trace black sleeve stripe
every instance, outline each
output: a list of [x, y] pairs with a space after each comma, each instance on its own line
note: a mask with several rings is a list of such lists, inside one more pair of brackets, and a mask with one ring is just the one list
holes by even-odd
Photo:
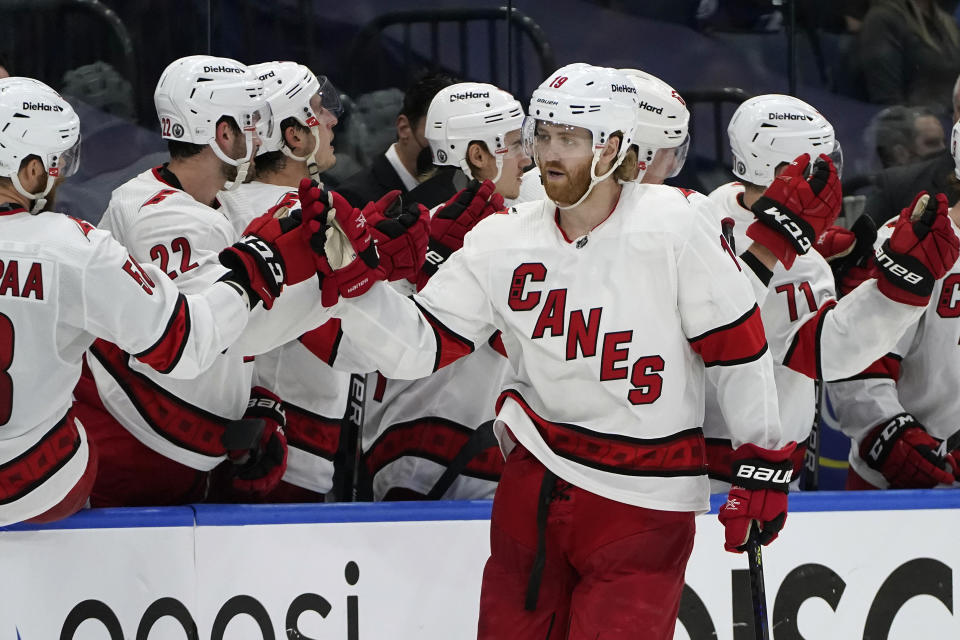
[[767, 268], [755, 255], [748, 251], [744, 251], [740, 256], [740, 259], [749, 267], [765, 286], [769, 286], [770, 281], [772, 277], [772, 271]]
[[747, 357], [731, 360], [715, 360], [717, 361], [704, 362], [704, 367], [721, 366], [732, 366], [749, 363], [760, 359], [768, 350], [768, 345], [766, 342], [761, 349], [757, 353]]
[[738, 318], [728, 324], [713, 328], [693, 338], [688, 338], [688, 342], [693, 343], [701, 340], [713, 334], [731, 329], [747, 321], [754, 313], [758, 311], [758, 305], [754, 304], [748, 311]]

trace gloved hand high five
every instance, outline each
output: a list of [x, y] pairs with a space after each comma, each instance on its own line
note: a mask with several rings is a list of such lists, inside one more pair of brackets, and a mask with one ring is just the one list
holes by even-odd
[[[234, 489], [244, 493], [263, 495], [274, 489], [285, 473], [287, 461], [287, 441], [284, 433], [285, 415], [280, 398], [265, 388], [255, 386], [251, 391], [247, 409], [242, 420], [227, 427], [222, 440], [227, 450], [228, 459], [234, 464], [231, 470], [231, 482]], [[257, 426], [260, 433], [251, 447], [247, 441], [252, 426]], [[235, 433], [242, 430], [246, 433]]]
[[859, 445], [860, 457], [872, 468], [883, 474], [892, 488], [931, 488], [939, 484], [952, 484], [955, 475], [945, 467], [945, 459], [936, 452], [942, 442], [932, 436], [908, 413], [902, 413], [873, 428]]
[[787, 516], [787, 497], [792, 474], [791, 456], [796, 446], [796, 442], [778, 450], [768, 450], [749, 443], [741, 446], [733, 452], [731, 471], [732, 484], [727, 501], [719, 510], [719, 519], [725, 529], [725, 550], [737, 553], [745, 551], [752, 523], [757, 522], [759, 530], [759, 543], [766, 545], [776, 538], [783, 527]]
[[381, 266], [389, 281], [406, 279], [415, 285], [425, 260], [428, 243], [430, 216], [427, 209], [417, 203], [411, 202], [405, 205], [399, 189], [388, 193], [376, 202], [369, 203], [362, 211], [371, 234], [376, 242]]
[[482, 182], [473, 179], [466, 187], [451, 198], [435, 212], [430, 223], [430, 232], [428, 253], [417, 287], [422, 288], [443, 262], [454, 252], [462, 248], [465, 236], [479, 221], [504, 208], [503, 196], [495, 192], [495, 184], [489, 180]]
[[960, 244], [948, 216], [949, 207], [945, 194], [937, 194], [934, 198], [922, 191], [907, 208], [903, 209], [896, 222], [893, 234], [876, 252], [875, 261], [879, 273], [878, 288], [889, 298], [896, 301], [917, 306], [924, 306], [928, 303], [935, 281], [942, 277], [955, 263], [960, 253]]
[[768, 248], [788, 270], [798, 254], [806, 254], [812, 247], [817, 237], [833, 224], [840, 212], [842, 205], [842, 190], [835, 166], [828, 156], [821, 154], [814, 164], [810, 177], [804, 177], [811, 159], [804, 153], [787, 166], [774, 180], [764, 193], [751, 207], [758, 220], [747, 228], [747, 235], [756, 242]]
[[376, 281], [386, 279], [386, 274], [380, 266], [380, 261], [375, 241], [369, 230], [363, 213], [336, 192], [321, 189], [314, 183], [305, 178], [301, 183], [299, 193], [304, 216], [324, 221], [324, 239], [322, 245], [316, 241], [318, 236], [314, 236], [313, 249], [325, 256], [326, 264], [322, 285], [321, 301], [324, 306], [333, 306], [340, 297], [356, 297], [367, 291]]
[[240, 241], [222, 251], [219, 256], [220, 262], [232, 271], [225, 279], [236, 282], [246, 290], [252, 306], [261, 300], [265, 308], [270, 309], [284, 285], [302, 282], [316, 274], [321, 263], [311, 247], [311, 236], [320, 230], [319, 222], [304, 218], [298, 209], [291, 213], [286, 207], [276, 206], [252, 221], [246, 228]]

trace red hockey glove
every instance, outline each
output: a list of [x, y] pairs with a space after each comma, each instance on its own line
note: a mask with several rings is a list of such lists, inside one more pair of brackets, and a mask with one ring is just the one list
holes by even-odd
[[887, 297], [898, 302], [919, 306], [926, 306], [936, 281], [952, 267], [960, 254], [960, 245], [947, 214], [949, 207], [945, 194], [938, 194], [933, 198], [922, 192], [915, 197], [912, 204], [903, 210], [897, 220], [893, 235], [876, 251], [875, 260], [879, 272], [878, 287]]
[[369, 203], [362, 211], [371, 234], [376, 242], [381, 266], [390, 281], [405, 279], [416, 284], [419, 273], [423, 266], [428, 244], [430, 215], [426, 208], [414, 202], [404, 205], [400, 191], [396, 190], [388, 193], [378, 201]]
[[252, 306], [258, 301], [262, 301], [265, 308], [270, 309], [285, 284], [296, 284], [316, 275], [323, 261], [312, 248], [311, 237], [320, 231], [320, 222], [303, 216], [300, 209], [290, 212], [286, 205], [277, 205], [252, 221], [246, 228], [240, 241], [222, 251], [219, 256], [220, 262], [233, 271], [225, 279], [235, 281], [247, 291]]
[[955, 476], [944, 468], [944, 459], [935, 452], [940, 445], [940, 441], [933, 437], [908, 413], [902, 413], [874, 427], [860, 445], [860, 456], [870, 467], [882, 473], [892, 488], [931, 488], [939, 484], [952, 484]]
[[817, 237], [833, 224], [840, 212], [842, 205], [842, 191], [835, 167], [828, 156], [821, 154], [813, 166], [813, 170], [809, 178], [803, 177], [810, 161], [808, 154], [803, 154], [789, 164], [750, 208], [758, 219], [747, 228], [747, 236], [769, 249], [787, 269], [791, 267], [797, 255], [807, 253]]
[[324, 221], [324, 242], [318, 247], [315, 242], [314, 248], [322, 252], [326, 263], [322, 268], [323, 275], [321, 301], [324, 306], [334, 306], [340, 297], [356, 297], [367, 291], [376, 281], [385, 279], [386, 275], [380, 264], [376, 245], [361, 211], [353, 206], [344, 198], [333, 191], [322, 190], [305, 178], [301, 183], [300, 199], [305, 216]]
[[[287, 459], [287, 441], [284, 433], [285, 415], [280, 397], [261, 387], [254, 387], [251, 391], [248, 407], [242, 420], [228, 427], [223, 437], [229, 460], [233, 463], [232, 474], [232, 487], [238, 491], [245, 493], [263, 495], [275, 488], [280, 481], [286, 469]], [[249, 436], [253, 427], [261, 431], [250, 447]]]
[[818, 236], [814, 246], [817, 250], [828, 262], [845, 257], [852, 252], [857, 241], [857, 239], [853, 232], [843, 227], [834, 225], [826, 229]]
[[793, 467], [791, 458], [797, 443], [791, 443], [780, 450], [768, 450], [749, 443], [741, 446], [733, 452], [731, 468], [732, 485], [726, 504], [719, 509], [719, 519], [725, 528], [725, 550], [737, 553], [745, 551], [752, 523], [756, 521], [759, 528], [759, 542], [765, 546], [775, 539], [784, 525], [787, 515], [789, 485]]
[[418, 289], [422, 288], [443, 262], [454, 252], [462, 248], [465, 236], [479, 221], [504, 208], [503, 196], [495, 192], [495, 184], [489, 180], [482, 182], [473, 180], [463, 189], [446, 202], [434, 215], [430, 223], [429, 247], [425, 263], [418, 282]]

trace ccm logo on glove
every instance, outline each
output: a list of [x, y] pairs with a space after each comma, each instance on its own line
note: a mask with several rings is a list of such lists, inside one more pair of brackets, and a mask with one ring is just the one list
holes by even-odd
[[810, 240], [805, 234], [798, 224], [793, 220], [789, 214], [783, 212], [776, 207], [769, 207], [762, 212], [770, 216], [787, 231], [793, 236], [803, 253], [808, 252], [812, 245]]

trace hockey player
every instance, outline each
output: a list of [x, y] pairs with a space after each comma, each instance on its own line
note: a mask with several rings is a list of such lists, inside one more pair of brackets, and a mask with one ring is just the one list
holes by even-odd
[[[329, 316], [320, 303], [318, 280], [313, 279], [291, 288], [274, 309], [255, 312], [239, 344], [219, 357], [206, 373], [192, 380], [176, 380], [143, 367], [115, 345], [100, 340], [92, 346], [87, 359], [98, 392], [82, 394], [91, 405], [102, 403], [109, 415], [97, 423], [94, 437], [111, 463], [99, 477], [92, 496], [95, 505], [171, 504], [205, 499], [208, 489], [208, 472], [226, 459], [229, 447], [222, 440], [236, 434], [243, 418], [264, 420], [268, 426], [281, 426], [286, 422], [281, 403], [274, 390], [252, 385], [254, 358], [324, 323]], [[159, 81], [154, 95], [163, 138], [169, 141], [171, 162], [143, 173], [116, 190], [99, 226], [110, 231], [140, 262], [153, 262], [187, 293], [219, 279], [226, 268], [215, 258], [238, 234], [215, 197], [228, 181], [231, 189], [239, 188], [260, 142], [257, 127], [269, 138], [273, 122], [260, 80], [238, 61], [208, 56], [191, 56], [171, 62]], [[252, 472], [233, 465], [230, 486], [245, 495], [260, 496], [274, 489], [285, 471], [287, 446], [274, 435], [282, 432], [269, 427], [254, 456], [258, 467]]]
[[82, 406], [72, 403], [70, 395], [80, 375], [82, 354], [98, 335], [136, 355], [137, 363], [176, 378], [192, 378], [209, 366], [242, 334], [250, 307], [279, 288], [285, 279], [275, 280], [274, 269], [286, 266], [286, 281], [291, 282], [296, 265], [305, 261], [309, 272], [316, 270], [305, 240], [299, 253], [288, 240], [301, 229], [282, 235], [279, 220], [264, 224], [257, 238], [248, 239], [231, 250], [254, 257], [250, 250], [273, 251], [282, 256], [281, 262], [234, 261], [237, 268], [190, 292], [181, 292], [162, 270], [146, 262], [142, 266], [108, 233], [95, 229], [86, 222], [45, 210], [58, 183], [76, 172], [79, 161], [79, 119], [71, 106], [49, 87], [31, 79], [11, 78], [0, 80], [0, 526], [22, 521], [46, 522], [65, 517], [85, 505], [97, 472], [97, 455], [85, 430], [87, 415]]
[[[835, 221], [841, 206], [840, 186], [836, 168], [826, 155], [811, 164], [817, 153], [834, 153], [839, 160], [839, 148], [831, 124], [810, 105], [791, 96], [763, 95], [744, 102], [734, 114], [727, 129], [733, 153], [734, 174], [743, 180], [719, 187], [709, 196], [716, 204], [717, 221], [734, 220], [733, 242], [750, 275], [758, 285], [763, 324], [773, 358], [782, 427], [791, 439], [804, 443], [809, 435], [816, 408], [815, 380], [837, 380], [854, 374], [888, 351], [907, 327], [920, 315], [922, 309], [905, 300], [894, 287], [884, 287], [871, 280], [837, 303], [832, 271], [820, 253], [811, 250], [814, 239]], [[730, 480], [731, 445], [728, 425], [717, 399], [719, 391], [708, 384], [705, 430], [707, 437], [710, 472], [717, 490]], [[926, 258], [922, 251], [956, 242], [949, 230], [924, 237], [916, 258], [937, 274], [945, 267]], [[793, 460], [796, 475], [802, 466], [805, 445], [799, 446]]]
[[[956, 264], [957, 250], [937, 252], [934, 248], [923, 247], [930, 260], [944, 263], [946, 271], [924, 270], [922, 257], [904, 277], [895, 271], [898, 255], [909, 251], [916, 238], [943, 233], [951, 227], [954, 233], [960, 233], [960, 205], [954, 205], [946, 218], [947, 200], [943, 194], [927, 196], [920, 195], [902, 213], [879, 230], [873, 268], [877, 275], [877, 285], [902, 295], [909, 304], [922, 305], [923, 314], [912, 324], [890, 352], [856, 376], [828, 385], [843, 432], [852, 439], [846, 489], [924, 488], [952, 484], [960, 478], [960, 453], [956, 435], [960, 430], [960, 400], [954, 386], [960, 375], [960, 360], [956, 353], [960, 328], [960, 265]], [[960, 178], [960, 123], [952, 127], [951, 148]], [[911, 215], [917, 207], [927, 212], [919, 222], [911, 223]], [[928, 221], [933, 211], [936, 217]]]
[[[413, 381], [388, 379], [378, 372], [368, 376], [364, 409], [363, 460], [375, 500], [412, 499], [492, 499], [504, 463], [492, 431], [495, 403], [508, 367], [498, 335], [494, 333], [470, 355], [428, 377]], [[507, 92], [487, 83], [459, 83], [441, 90], [432, 100], [426, 118], [426, 133], [435, 165], [458, 167], [473, 182], [437, 211], [432, 221], [429, 261], [418, 284], [422, 287], [438, 266], [463, 244], [463, 235], [485, 216], [503, 208], [503, 199], [517, 199], [530, 157], [523, 152], [521, 127], [524, 115], [521, 104]]]
[[[517, 205], [509, 215], [493, 215], [480, 222], [422, 291], [408, 299], [381, 283], [335, 307], [346, 333], [389, 377], [423, 377], [469, 353], [499, 328], [511, 365], [498, 402], [495, 431], [508, 457], [493, 505], [490, 555], [484, 572], [478, 637], [492, 638], [619, 637], [672, 638], [687, 559], [692, 549], [695, 513], [708, 509], [703, 432], [703, 378], [714, 378], [737, 441], [736, 466], [746, 486], [733, 491], [721, 514], [728, 549], [744, 549], [752, 522], [758, 522], [764, 544], [775, 538], [786, 518], [789, 459], [795, 445], [781, 436], [772, 369], [755, 300], [735, 261], [721, 249], [715, 231], [676, 188], [620, 183], [618, 170], [632, 141], [638, 103], [636, 88], [617, 70], [578, 64], [561, 68], [534, 92], [524, 133], [544, 178], [548, 200]], [[363, 264], [350, 258], [370, 241], [354, 233], [347, 247], [340, 235], [329, 236], [324, 250], [332, 268], [358, 269]], [[342, 229], [352, 230], [346, 205], [336, 207]]]

